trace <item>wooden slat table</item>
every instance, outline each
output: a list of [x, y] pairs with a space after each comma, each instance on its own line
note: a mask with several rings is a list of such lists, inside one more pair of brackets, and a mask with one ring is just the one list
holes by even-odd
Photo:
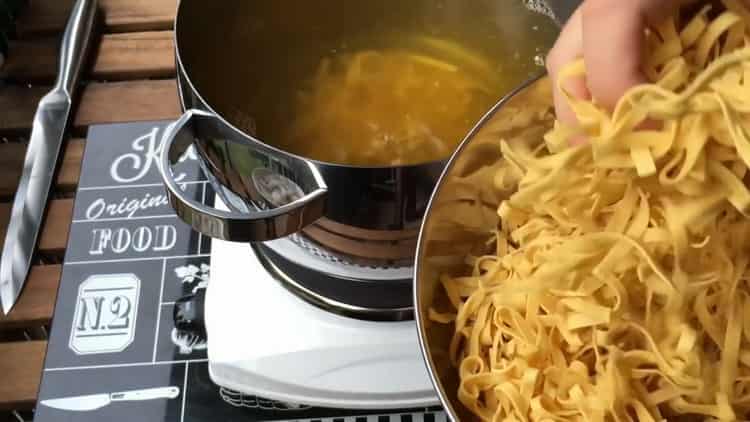
[[[100, 6], [104, 13], [105, 28], [107, 32], [130, 32], [169, 29], [173, 26], [174, 16], [178, 0], [100, 0]], [[19, 20], [17, 29], [20, 35], [25, 38], [41, 34], [55, 34], [62, 31], [74, 0], [33, 0], [25, 14]]]
[[[124, 80], [142, 78], [170, 78], [174, 73], [174, 64], [172, 31], [155, 31], [115, 34], [104, 34], [95, 52], [94, 62], [88, 78], [100, 80]], [[39, 39], [11, 41], [11, 49], [18, 52], [11, 56], [0, 72], [0, 77], [11, 80], [47, 84], [51, 83], [56, 75], [56, 57], [59, 44], [59, 37], [48, 37]], [[149, 57], [151, 61], [144, 61], [143, 57]]]
[[[58, 166], [58, 175], [38, 244], [38, 256], [30, 273], [25, 291], [11, 314], [0, 318], [0, 421], [4, 420], [3, 411], [28, 410], [34, 407], [46, 345], [45, 341], [23, 341], [22, 330], [32, 330], [49, 325], [53, 311], [70, 224], [72, 218], [73, 198], [78, 183], [87, 127], [95, 124], [176, 118], [180, 113], [175, 80], [173, 34], [172, 29], [177, 0], [99, 0], [103, 24], [99, 26], [73, 120], [73, 127]], [[47, 92], [55, 77], [59, 39], [74, 0], [30, 0], [29, 5], [17, 23], [17, 40], [11, 41], [9, 58], [0, 70], [0, 79], [6, 82], [0, 89], [0, 167], [0, 239], [4, 239], [12, 199], [20, 174], [33, 115], [39, 99]]]
[[0, 385], [0, 397], [5, 397], [0, 402], [0, 411], [18, 409], [29, 408], [34, 406], [46, 348], [46, 341], [29, 341], [24, 342], [0, 343], [0, 371], [3, 375], [3, 381]]

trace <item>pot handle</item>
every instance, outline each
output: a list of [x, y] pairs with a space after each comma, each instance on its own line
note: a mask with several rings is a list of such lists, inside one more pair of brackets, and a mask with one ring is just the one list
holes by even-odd
[[[180, 218], [198, 232], [211, 237], [229, 241], [246, 242], [267, 241], [294, 234], [323, 216], [328, 188], [314, 163], [276, 152], [260, 144], [254, 145], [240, 132], [229, 125], [212, 113], [198, 110], [188, 110], [181, 118], [167, 127], [163, 136], [160, 157], [160, 169], [170, 203]], [[241, 175], [242, 181], [254, 185], [241, 197], [221, 182], [208, 169], [197, 139], [240, 148], [247, 148], [247, 153], [254, 157], [252, 170]], [[173, 166], [181, 160], [192, 144], [199, 149], [199, 160], [209, 180], [230, 210], [224, 211], [203, 204], [189, 197], [180, 187], [180, 182], [174, 179]]]

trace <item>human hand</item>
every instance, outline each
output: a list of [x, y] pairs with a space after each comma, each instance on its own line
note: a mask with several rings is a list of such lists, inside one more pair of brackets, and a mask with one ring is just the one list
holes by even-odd
[[[585, 78], [572, 78], [564, 82], [564, 88], [574, 97], [587, 100], [593, 98], [602, 106], [613, 109], [620, 98], [630, 87], [647, 81], [641, 70], [645, 38], [645, 28], [654, 25], [674, 12], [686, 0], [585, 0], [572, 16], [563, 29], [556, 43], [547, 58], [547, 69], [553, 81], [557, 81], [559, 73], [566, 65], [582, 57], [585, 61], [587, 70]], [[577, 121], [563, 94], [555, 83], [554, 102], [558, 119], [567, 124], [575, 125]]]

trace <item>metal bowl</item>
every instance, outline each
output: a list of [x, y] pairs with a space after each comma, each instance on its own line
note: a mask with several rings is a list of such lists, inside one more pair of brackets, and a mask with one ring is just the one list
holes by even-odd
[[488, 254], [486, 243], [500, 222], [497, 211], [500, 202], [513, 192], [500, 190], [489, 183], [479, 185], [467, 182], [466, 178], [479, 171], [490, 171], [503, 161], [498, 140], [505, 139], [509, 142], [520, 142], [524, 140], [542, 140], [542, 136], [553, 125], [552, 112], [535, 113], [530, 120], [519, 119], [519, 111], [527, 107], [549, 111], [553, 108], [551, 88], [548, 78], [541, 76], [528, 81], [503, 99], [477, 124], [454, 154], [440, 179], [428, 207], [418, 241], [414, 287], [415, 312], [421, 348], [436, 391], [450, 418], [454, 421], [475, 419], [457, 399], [458, 371], [449, 360], [448, 348], [453, 332], [453, 326], [433, 322], [428, 317], [429, 308], [447, 303], [447, 298], [439, 281], [440, 274], [465, 275], [466, 268], [463, 264], [466, 254]]

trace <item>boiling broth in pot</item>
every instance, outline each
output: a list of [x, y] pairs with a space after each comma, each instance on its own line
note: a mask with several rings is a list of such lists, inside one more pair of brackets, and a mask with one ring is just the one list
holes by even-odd
[[[314, 2], [286, 0], [235, 2], [207, 13], [224, 13], [228, 31], [207, 31], [204, 51], [196, 52], [195, 63], [187, 63], [195, 84], [218, 113], [239, 128], [266, 143], [301, 156], [330, 163], [365, 166], [390, 166], [418, 164], [447, 158], [470, 129], [497, 100], [526, 78], [542, 70], [541, 62], [557, 31], [550, 19], [527, 10], [521, 0], [458, 0], [354, 2], [333, 0]], [[217, 78], [197, 58], [216, 56], [221, 62], [212, 65], [227, 77]], [[232, 49], [237, 54], [210, 54], [212, 49]], [[191, 52], [184, 52], [185, 62], [190, 62]]]
[[[423, 37], [405, 41], [398, 47], [335, 54], [322, 60], [314, 76], [297, 93], [289, 124], [281, 129], [277, 145], [281, 148], [316, 160], [354, 165], [407, 165], [442, 159], [448, 157], [468, 130], [494, 102], [500, 79], [489, 61], [454, 44], [440, 39]], [[407, 44], [419, 46], [411, 49], [403, 48]]]

